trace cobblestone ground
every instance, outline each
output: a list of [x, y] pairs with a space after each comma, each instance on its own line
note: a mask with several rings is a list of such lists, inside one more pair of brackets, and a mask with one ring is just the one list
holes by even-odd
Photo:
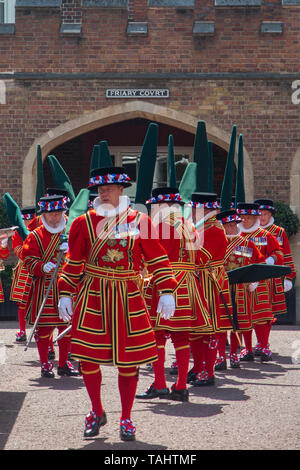
[[[240, 369], [229, 369], [216, 373], [216, 386], [196, 388], [190, 387], [190, 401], [186, 403], [172, 402], [165, 399], [154, 399], [150, 401], [135, 401], [132, 418], [137, 428], [137, 438], [135, 442], [122, 442], [119, 438], [120, 403], [117, 385], [117, 369], [107, 366], [103, 367], [102, 399], [109, 421], [96, 438], [89, 440], [83, 438], [84, 417], [90, 410], [90, 403], [81, 377], [60, 377], [56, 375], [54, 379], [41, 378], [37, 352], [34, 341], [25, 352], [24, 346], [15, 342], [17, 322], [0, 322], [0, 450], [100, 450], [109, 455], [121, 450], [128, 452], [135, 450], [159, 452], [181, 450], [197, 451], [206, 450], [299, 450], [300, 374], [300, 326], [274, 326], [271, 333], [272, 362], [262, 363], [257, 357], [254, 363], [243, 363]], [[152, 371], [145, 366], [140, 369], [138, 392], [144, 391], [153, 381]], [[170, 364], [175, 359], [172, 344], [168, 341], [167, 350], [166, 373], [169, 387], [174, 381], [174, 376], [170, 375]]]

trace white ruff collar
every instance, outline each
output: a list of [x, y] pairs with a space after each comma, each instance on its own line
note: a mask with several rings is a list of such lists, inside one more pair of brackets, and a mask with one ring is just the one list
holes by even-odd
[[203, 218], [199, 220], [200, 221], [195, 224], [199, 225], [202, 224], [209, 219], [213, 217], [217, 214], [217, 210], [213, 210], [206, 214]]
[[272, 215], [269, 221], [266, 225], [261, 225], [260, 224], [261, 228], [266, 229], [270, 226], [274, 224], [274, 218]]
[[94, 203], [93, 201], [93, 206], [98, 216], [109, 217], [111, 217], [123, 212], [129, 208], [130, 204], [130, 200], [128, 196], [124, 195], [119, 197], [119, 204], [117, 207], [113, 207], [111, 204], [101, 204], [100, 199], [99, 197], [95, 198]]
[[239, 225], [241, 226], [239, 227], [241, 232], [250, 233], [251, 233], [255, 231], [259, 228], [260, 228], [260, 223], [258, 219], [249, 229], [247, 229], [243, 226], [242, 221]]
[[55, 226], [55, 228], [48, 225], [43, 215], [41, 217], [43, 225], [46, 229], [48, 231], [53, 234], [62, 232], [64, 229], [66, 225], [66, 220], [64, 216], [64, 211], [60, 222], [56, 228]]

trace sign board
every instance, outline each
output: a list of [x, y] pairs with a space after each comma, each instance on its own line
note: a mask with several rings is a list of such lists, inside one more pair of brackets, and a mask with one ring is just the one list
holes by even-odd
[[141, 98], [145, 99], [146, 98], [169, 98], [169, 89], [148, 89], [106, 89], [106, 98]]

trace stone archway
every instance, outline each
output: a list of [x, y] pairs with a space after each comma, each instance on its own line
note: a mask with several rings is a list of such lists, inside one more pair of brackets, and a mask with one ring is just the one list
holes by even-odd
[[[195, 133], [199, 118], [164, 106], [157, 105], [143, 101], [136, 100], [106, 107], [91, 113], [82, 115], [50, 130], [35, 140], [24, 160], [23, 166], [22, 205], [32, 204], [35, 199], [35, 171], [36, 153], [37, 145], [41, 146], [42, 154], [44, 158], [57, 146], [77, 136], [98, 128], [125, 120], [139, 117], [173, 126], [191, 133]], [[206, 126], [208, 139], [223, 148], [227, 150], [230, 140], [230, 134], [223, 131], [214, 125], [206, 121]], [[246, 200], [252, 201], [254, 193], [253, 184], [253, 173], [252, 164], [246, 149], [244, 147], [244, 161], [245, 183]]]
[[[290, 180], [290, 206], [293, 211], [300, 217], [300, 146], [295, 154], [291, 167]], [[300, 269], [300, 233], [298, 232], [297, 234], [291, 237], [290, 242], [292, 252], [296, 269], [298, 273]], [[300, 279], [299, 273], [296, 280], [296, 291], [297, 305], [300, 301]], [[296, 323], [299, 325], [300, 319], [298, 314]]]

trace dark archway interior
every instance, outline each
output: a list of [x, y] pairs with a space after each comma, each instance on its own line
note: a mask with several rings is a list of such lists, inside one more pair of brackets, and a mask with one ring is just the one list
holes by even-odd
[[[118, 146], [134, 147], [135, 146], [141, 148], [150, 122], [154, 122], [146, 119], [136, 118], [105, 126], [78, 136], [71, 140], [65, 142], [51, 151], [51, 154], [57, 158], [72, 182], [72, 183], [76, 195], [82, 187], [86, 187], [88, 182], [90, 164], [93, 148], [97, 144], [103, 140], [107, 141], [109, 147]], [[174, 146], [174, 151], [176, 151], [176, 146], [181, 147], [194, 147], [194, 134], [175, 127], [164, 124], [158, 122], [158, 146], [168, 147], [169, 134], [173, 134]], [[227, 150], [213, 144], [214, 172], [214, 189], [219, 196], [221, 189], [227, 155]], [[44, 166], [45, 187], [53, 187], [54, 185], [47, 158], [45, 159]]]

